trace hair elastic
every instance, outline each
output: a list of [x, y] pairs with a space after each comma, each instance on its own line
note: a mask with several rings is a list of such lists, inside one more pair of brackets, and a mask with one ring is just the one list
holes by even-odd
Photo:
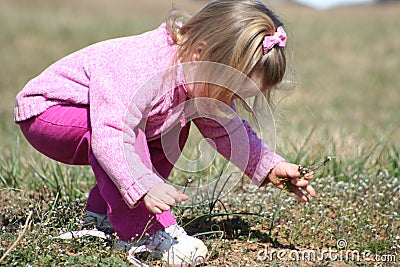
[[277, 45], [280, 47], [284, 47], [286, 46], [287, 38], [286, 32], [284, 30], [282, 26], [279, 26], [273, 36], [265, 36], [264, 39], [263, 44], [263, 48], [264, 54], [267, 54], [273, 47]]

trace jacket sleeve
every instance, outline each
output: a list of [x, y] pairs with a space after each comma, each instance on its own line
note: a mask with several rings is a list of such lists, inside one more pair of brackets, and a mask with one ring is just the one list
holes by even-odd
[[222, 121], [218, 122], [207, 118], [198, 118], [194, 119], [194, 122], [204, 137], [212, 140], [214, 146], [218, 152], [242, 170], [246, 175], [250, 177], [257, 186], [264, 185], [269, 182], [266, 178], [271, 169], [275, 167], [279, 163], [285, 161], [282, 157], [277, 154], [270, 148], [266, 142], [259, 138], [247, 121], [240, 119], [237, 115], [228, 121]]
[[[119, 190], [124, 200], [129, 207], [133, 207], [137, 201], [143, 197], [156, 183], [163, 182], [163, 179], [157, 175], [143, 163], [141, 157], [135, 149], [135, 143], [142, 119], [146, 113], [146, 108], [149, 107], [153, 96], [150, 93], [143, 90], [132, 95], [131, 85], [128, 80], [122, 82], [120, 78], [121, 73], [116, 74], [111, 72], [100, 75], [94, 75], [90, 82], [90, 115], [92, 131], [92, 137], [91, 144], [94, 155], [104, 170]], [[147, 152], [141, 151], [142, 155]]]
[[135, 144], [138, 140], [138, 134], [140, 129], [144, 131], [144, 123], [150, 110], [157, 98], [163, 93], [160, 86], [164, 83], [164, 70], [170, 66], [175, 54], [175, 47], [168, 42], [168, 34], [164, 23], [158, 29], [135, 36], [118, 38], [100, 43], [87, 53], [86, 63], [87, 67], [87, 74], [90, 79], [90, 115], [92, 126], [92, 147], [94, 155], [104, 170], [119, 190], [126, 203], [131, 207], [149, 191], [157, 183], [165, 181], [152, 170], [151, 162], [147, 164], [149, 159], [143, 160], [143, 156], [149, 151], [135, 151]]

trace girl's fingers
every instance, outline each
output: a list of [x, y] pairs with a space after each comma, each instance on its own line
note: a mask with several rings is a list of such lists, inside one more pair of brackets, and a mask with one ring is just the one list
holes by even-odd
[[180, 194], [180, 196], [182, 200], [180, 201], [185, 201], [189, 199], [189, 196], [181, 192], [179, 192]]
[[285, 188], [285, 185], [282, 183], [276, 183], [272, 185], [276, 186], [275, 187], [281, 190]]
[[305, 175], [302, 177], [307, 180], [312, 180], [314, 177], [314, 172], [313, 171], [310, 171]]
[[153, 207], [150, 211], [155, 214], [162, 214], [160, 213], [164, 212], [157, 207]]
[[309, 202], [309, 198], [305, 195], [301, 189], [302, 189], [308, 193], [311, 197], [315, 197], [316, 195], [316, 193], [314, 189], [311, 185], [309, 185], [307, 180], [305, 180], [291, 179], [291, 184], [294, 186], [290, 186], [289, 191], [293, 192], [294, 194], [302, 200], [306, 202]]
[[312, 186], [311, 185], [307, 185], [304, 189], [310, 196], [314, 197], [316, 196], [316, 192]]
[[170, 210], [170, 206], [164, 203], [158, 202], [155, 207], [159, 209], [161, 212], [159, 213], [162, 213], [164, 211]]
[[151, 212], [155, 214], [161, 214], [165, 208], [169, 209], [169, 206], [164, 204], [159, 201], [154, 199], [155, 198], [148, 197], [150, 198], [145, 198], [145, 204], [147, 209]]
[[176, 204], [189, 199], [189, 198], [190, 197], [185, 194], [177, 190], [173, 190], [175, 191], [170, 191], [169, 190], [168, 195], [174, 199], [175, 203], [171, 204], [172, 205]]
[[309, 198], [298, 188], [294, 188], [292, 192], [299, 198], [305, 202], [309, 202]]
[[294, 164], [290, 164], [286, 171], [286, 175], [285, 176], [293, 179], [296, 178], [300, 178], [301, 175], [299, 171], [298, 165]]
[[[305, 193], [312, 197], [316, 197], [316, 193], [313, 187], [309, 185], [309, 181], [314, 178], [314, 172], [312, 171], [307, 172], [307, 168], [302, 168], [298, 165], [286, 163], [280, 163], [272, 170], [269, 178], [272, 184], [279, 189], [287, 190], [295, 194], [297, 197], [305, 202], [309, 202], [310, 200], [308, 196]], [[301, 171], [303, 170], [303, 177]], [[306, 171], [304, 174], [304, 170]], [[276, 179], [273, 178], [276, 177]]]
[[308, 185], [308, 181], [304, 179], [291, 179], [291, 183], [297, 187], [306, 187]]
[[154, 213], [159, 214], [163, 213], [162, 212], [170, 209], [170, 205], [164, 202], [164, 200], [157, 199], [153, 197], [149, 197], [151, 198], [150, 203], [148, 203], [149, 209], [151, 211]]
[[162, 202], [170, 206], [173, 205], [175, 205], [177, 201], [176, 202], [176, 198], [174, 198], [169, 195], [165, 195], [165, 197], [164, 195], [160, 202]]

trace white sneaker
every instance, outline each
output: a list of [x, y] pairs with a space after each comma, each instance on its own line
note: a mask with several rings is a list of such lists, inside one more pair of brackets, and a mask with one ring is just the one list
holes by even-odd
[[[205, 262], [208, 255], [208, 250], [204, 243], [199, 239], [188, 235], [183, 228], [175, 224], [163, 230], [158, 231], [148, 236], [143, 237], [141, 240], [133, 242], [125, 242], [125, 248], [129, 249], [128, 256], [128, 260], [132, 263], [137, 264], [141, 262], [135, 258], [135, 253], [146, 252], [150, 252], [155, 259], [160, 259], [168, 266], [194, 266]], [[122, 241], [117, 247], [122, 248]]]
[[82, 219], [82, 223], [85, 225], [90, 226], [95, 226], [97, 229], [106, 233], [111, 233], [115, 232], [106, 214], [98, 214], [93, 212], [87, 211], [86, 212], [86, 216]]

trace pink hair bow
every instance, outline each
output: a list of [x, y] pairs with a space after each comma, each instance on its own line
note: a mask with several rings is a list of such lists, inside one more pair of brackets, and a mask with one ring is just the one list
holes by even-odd
[[285, 47], [286, 45], [287, 40], [287, 36], [282, 26], [279, 26], [273, 36], [265, 36], [263, 43], [263, 48], [264, 54], [266, 54], [276, 45], [278, 45], [280, 47]]

